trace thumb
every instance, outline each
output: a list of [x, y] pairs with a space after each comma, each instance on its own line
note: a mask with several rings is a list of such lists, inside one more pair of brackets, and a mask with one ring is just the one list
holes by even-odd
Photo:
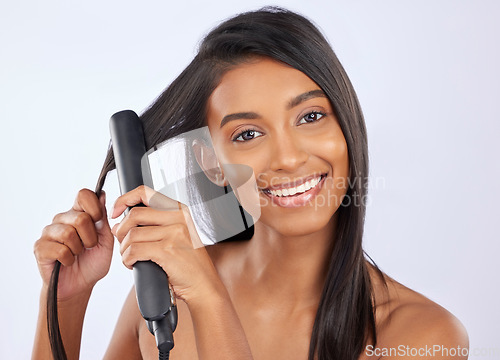
[[110, 227], [108, 221], [107, 212], [105, 204], [106, 200], [106, 194], [103, 190], [100, 195], [99, 200], [101, 207], [102, 213], [102, 217], [95, 224], [96, 229], [98, 234], [98, 236], [104, 235], [108, 235], [112, 236]]

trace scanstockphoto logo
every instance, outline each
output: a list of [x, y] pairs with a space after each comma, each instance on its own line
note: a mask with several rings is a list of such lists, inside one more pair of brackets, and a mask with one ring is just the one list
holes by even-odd
[[[311, 180], [294, 188], [290, 187], [282, 191], [273, 191], [272, 195], [279, 197], [288, 197], [292, 199], [299, 196], [303, 193], [308, 192], [321, 185], [321, 190], [314, 198], [314, 207], [330, 206], [334, 205], [347, 207], [352, 206], [362, 206], [366, 207], [371, 205], [370, 191], [376, 189], [378, 190], [386, 188], [386, 177], [380, 177], [372, 178], [360, 176], [351, 177], [347, 179], [343, 178], [325, 177], [321, 176], [321, 181], [319, 176]], [[271, 196], [269, 189], [270, 185], [292, 183], [296, 179], [284, 177], [266, 178], [259, 175], [257, 182], [259, 185], [259, 189]], [[270, 205], [271, 206], [278, 206], [269, 199], [264, 199], [262, 206]], [[347, 190], [352, 189], [352, 191]]]
[[370, 357], [395, 357], [412, 359], [416, 357], [432, 359], [436, 357], [451, 359], [461, 357], [467, 357], [471, 356], [478, 358], [498, 358], [500, 355], [500, 347], [478, 347], [470, 348], [457, 346], [455, 347], [449, 347], [441, 345], [428, 345], [421, 347], [413, 347], [402, 344], [396, 347], [376, 347], [372, 345], [365, 346], [365, 354]]
[[[373, 189], [386, 189], [386, 177], [381, 177], [371, 178], [368, 176], [363, 176], [360, 174], [355, 175], [357, 176], [346, 178], [336, 178], [328, 177], [324, 179], [330, 182], [329, 186], [339, 189], [344, 189], [349, 187], [353, 188], [358, 187], [362, 188], [366, 190]], [[283, 176], [278, 177], [266, 178], [264, 174], [259, 174], [256, 178], [259, 185], [262, 190], [274, 184], [278, 183], [282, 183], [293, 182], [295, 178]]]

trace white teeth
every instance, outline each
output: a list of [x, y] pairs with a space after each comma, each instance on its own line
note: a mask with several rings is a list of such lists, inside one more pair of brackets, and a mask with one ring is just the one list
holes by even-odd
[[306, 181], [306, 183], [299, 185], [301, 186], [291, 188], [276, 190], [269, 190], [270, 193], [274, 196], [280, 196], [278, 197], [287, 196], [292, 196], [298, 193], [302, 193], [307, 191], [313, 188], [318, 184], [321, 179], [321, 177], [319, 177], [314, 179]]

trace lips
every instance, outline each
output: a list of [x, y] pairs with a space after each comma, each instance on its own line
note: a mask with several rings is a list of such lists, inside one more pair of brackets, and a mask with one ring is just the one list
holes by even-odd
[[[273, 185], [261, 190], [265, 193], [272, 196], [271, 191], [275, 193], [279, 191], [282, 192], [285, 190], [286, 194], [282, 195], [288, 196], [292, 196], [287, 190], [295, 189], [299, 188], [303, 185], [305, 186], [309, 185], [314, 185], [313, 188], [325, 177], [327, 173], [319, 175], [313, 175], [290, 182]], [[304, 193], [304, 190], [300, 191]]]
[[268, 190], [279, 190], [297, 187], [301, 185], [318, 177], [322, 177], [326, 176], [326, 173], [319, 175], [313, 175], [290, 182], [278, 184], [276, 185], [272, 185], [263, 190], [265, 191]]
[[[276, 185], [272, 187], [262, 190], [265, 195], [271, 199], [272, 203], [281, 207], [290, 208], [300, 207], [305, 205], [317, 195], [321, 190], [327, 174], [322, 174], [317, 181], [318, 176], [311, 176], [286, 184], [295, 184], [295, 187], [284, 187], [284, 184]], [[301, 186], [309, 181], [309, 183], [318, 181], [316, 185], [306, 191], [300, 192], [293, 195], [286, 195], [288, 189], [297, 189], [297, 185]], [[270, 189], [274, 189], [272, 194]], [[281, 196], [278, 194], [282, 192]]]

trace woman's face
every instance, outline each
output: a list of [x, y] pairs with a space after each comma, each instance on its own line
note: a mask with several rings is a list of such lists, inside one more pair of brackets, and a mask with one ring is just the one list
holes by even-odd
[[[260, 222], [286, 236], [295, 236], [309, 234], [320, 230], [326, 226], [338, 208], [347, 189], [349, 169], [347, 144], [329, 101], [317, 84], [303, 73], [280, 62], [265, 58], [245, 63], [227, 72], [208, 100], [207, 120], [217, 157], [224, 171], [226, 164], [245, 164], [252, 168], [256, 179], [258, 197], [261, 209]], [[226, 178], [231, 182], [231, 174], [225, 173]]]

